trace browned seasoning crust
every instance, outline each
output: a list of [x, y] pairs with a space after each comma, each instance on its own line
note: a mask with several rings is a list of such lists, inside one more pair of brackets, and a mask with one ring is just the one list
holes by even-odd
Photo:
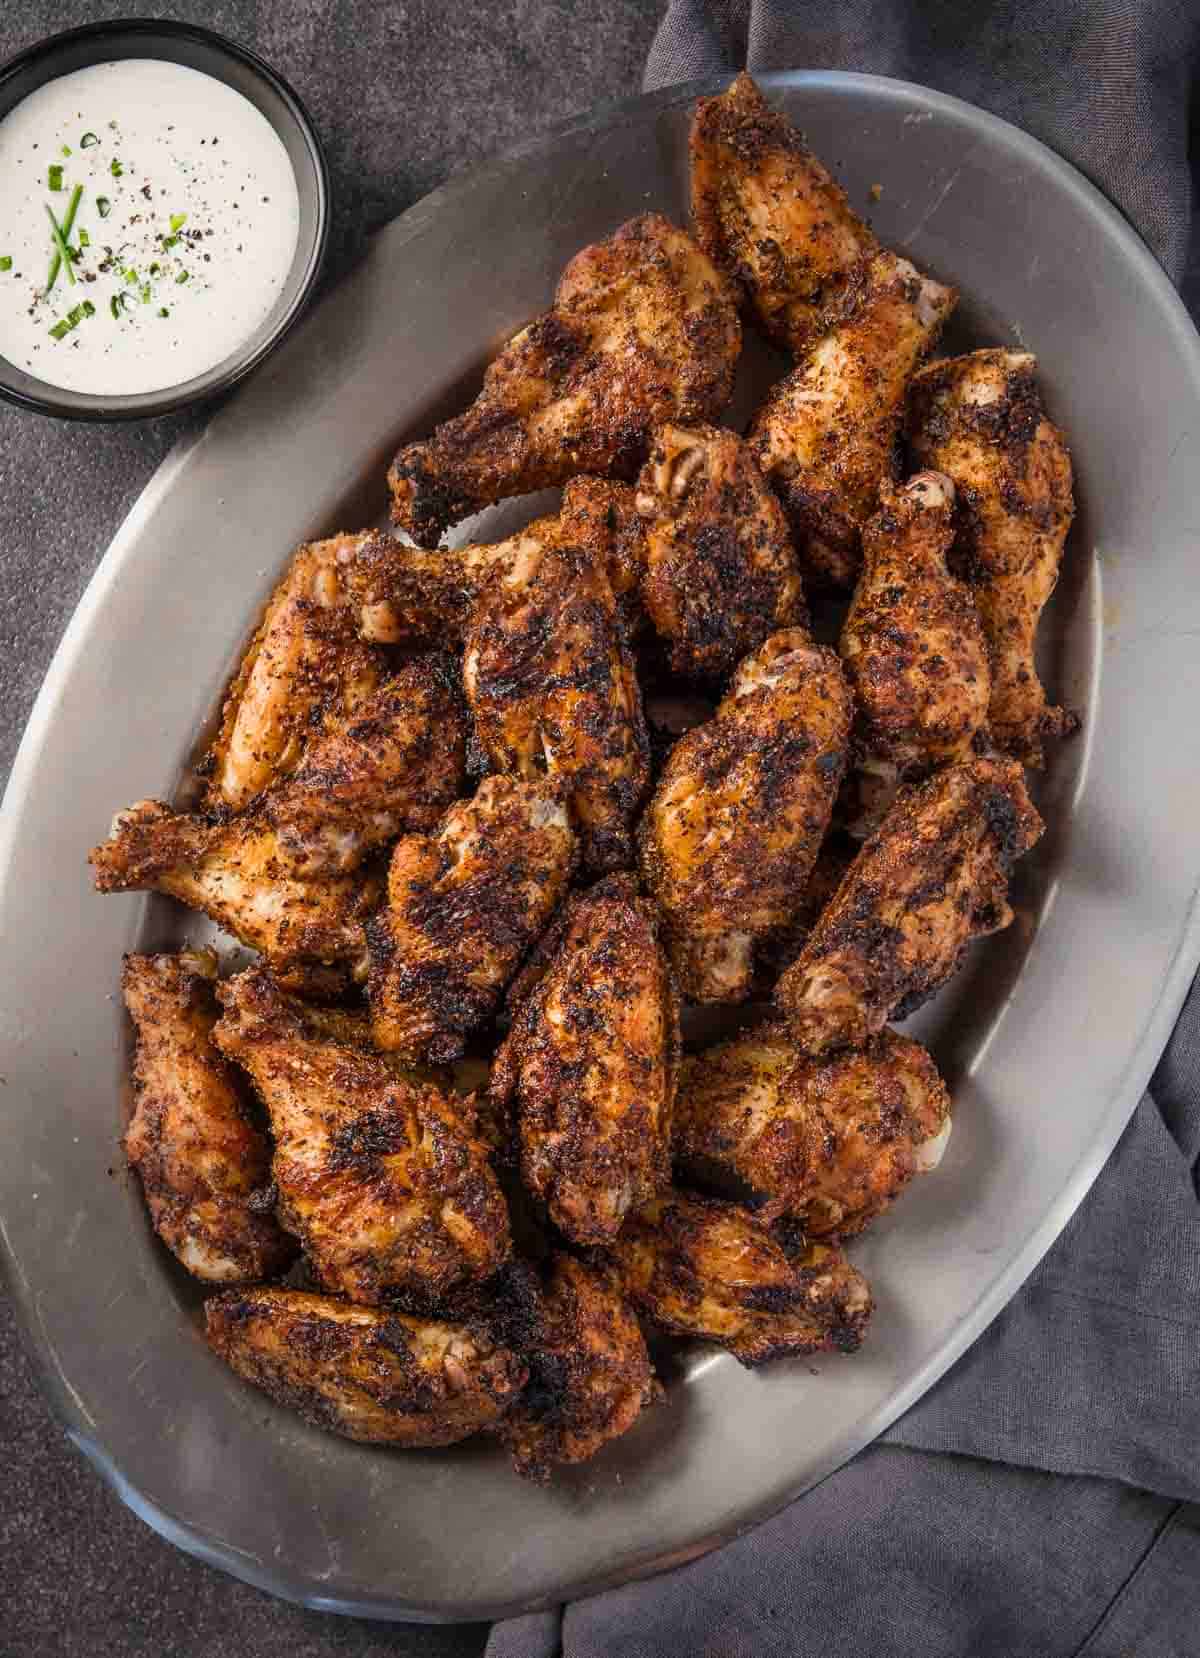
[[219, 1048], [248, 1072], [269, 1112], [275, 1140], [274, 1170], [281, 1222], [300, 1237], [322, 1287], [368, 1305], [402, 1296], [426, 1305], [459, 1286], [488, 1278], [507, 1258], [510, 1247], [507, 1210], [488, 1160], [487, 1147], [473, 1135], [471, 1114], [426, 1082], [406, 1077], [382, 1055], [351, 1042], [299, 1000], [282, 992], [264, 969], [251, 969], [218, 987], [225, 1011], [212, 1034]]
[[641, 826], [639, 835], [642, 875], [664, 914], [668, 947], [684, 995], [695, 1001], [740, 1001], [753, 987], [755, 945], [790, 922], [823, 841], [848, 754], [853, 702], [836, 652], [814, 644], [804, 628], [774, 633], [756, 653], [741, 664], [715, 719], [685, 734], [671, 752]]
[[1034, 646], [1041, 613], [1053, 592], [1074, 512], [1071, 459], [1063, 435], [1048, 419], [1035, 375], [1036, 360], [1031, 354], [995, 348], [932, 364], [913, 381], [908, 420], [909, 443], [919, 464], [945, 472], [954, 480], [960, 504], [955, 553], [961, 574], [970, 582], [992, 653], [991, 730], [995, 743], [1029, 766], [1043, 763], [1042, 738], [1067, 736], [1078, 727], [1078, 716], [1048, 703], [1034, 664]]
[[627, 1213], [666, 1182], [669, 1166], [669, 1139], [680, 1049], [678, 1003], [666, 958], [659, 944], [654, 907], [638, 897], [631, 877], [611, 877], [572, 901], [557, 952], [524, 998], [493, 1064], [491, 1091], [497, 1110], [511, 1112], [517, 1123], [522, 1178], [566, 1237], [580, 1243], [601, 1243], [616, 1235]]
[[797, 958], [778, 981], [775, 999], [800, 1047], [814, 1055], [862, 1045], [893, 1017], [902, 1017], [922, 1004], [957, 970], [970, 939], [1004, 928], [1013, 918], [1007, 895], [1010, 866], [1039, 839], [1044, 825], [1028, 796], [1021, 766], [1005, 758], [981, 758], [944, 768], [927, 781], [903, 792], [877, 832], [867, 841]]
[[690, 139], [693, 225], [698, 241], [716, 264], [742, 285], [763, 327], [783, 346], [797, 352], [831, 325], [846, 304], [860, 266], [878, 249], [875, 237], [850, 208], [847, 198], [786, 116], [770, 106], [749, 74], [742, 72], [722, 95], [697, 101]]
[[121, 976], [124, 1001], [134, 1025], [136, 1042], [133, 1070], [134, 1109], [124, 1137], [126, 1156], [138, 1173], [155, 1231], [194, 1276], [211, 1283], [253, 1283], [283, 1269], [295, 1253], [295, 1243], [280, 1230], [269, 1203], [270, 1149], [267, 1139], [250, 1118], [239, 1075], [209, 1039], [219, 1011], [212, 991], [217, 966], [212, 955], [186, 951], [179, 954], [126, 955]]
[[577, 253], [563, 272], [552, 308], [510, 340], [487, 370], [482, 391], [471, 408], [437, 428], [432, 437], [399, 450], [389, 473], [394, 521], [425, 546], [434, 546], [445, 527], [501, 498], [564, 483], [578, 473], [632, 478], [645, 457], [651, 427], [666, 420], [701, 421], [717, 416], [729, 399], [742, 337], [730, 286], [687, 234], [655, 212], [630, 219], [608, 238]]
[[205, 1311], [208, 1340], [215, 1351], [243, 1378], [317, 1427], [360, 1441], [410, 1448], [447, 1446], [495, 1425], [525, 1381], [525, 1367], [513, 1352], [496, 1344], [481, 1327], [414, 1318], [395, 1311], [383, 1312], [315, 1294], [283, 1289], [231, 1290], [207, 1300]]
[[769, 1233], [737, 1205], [671, 1190], [638, 1209], [606, 1253], [633, 1304], [667, 1331], [720, 1343], [745, 1365], [754, 1366], [776, 1359], [830, 1350], [848, 1353], [857, 1350], [873, 1305], [866, 1281], [836, 1246], [815, 1244], [790, 1257]]
[[645, 521], [645, 571], [641, 583], [642, 601], [658, 633], [668, 642], [671, 670], [689, 677], [724, 678], [742, 657], [762, 644], [770, 633], [807, 620], [801, 581], [784, 514], [742, 440], [734, 432], [709, 426], [666, 425], [655, 431], [651, 452], [637, 483], [637, 506]]

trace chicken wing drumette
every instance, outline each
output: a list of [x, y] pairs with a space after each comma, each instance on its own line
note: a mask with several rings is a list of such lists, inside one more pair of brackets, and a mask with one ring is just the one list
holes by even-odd
[[670, 1191], [638, 1209], [606, 1252], [628, 1297], [644, 1314], [673, 1334], [706, 1338], [728, 1348], [740, 1362], [750, 1367], [775, 1359], [830, 1350], [852, 1352], [859, 1347], [872, 1304], [867, 1282], [835, 1246], [814, 1244], [792, 1258], [746, 1211], [732, 1204]]
[[494, 1059], [491, 1084], [493, 1105], [515, 1116], [523, 1180], [567, 1237], [579, 1243], [601, 1243], [616, 1235], [627, 1213], [663, 1185], [668, 1177], [670, 1124], [679, 1058], [678, 1004], [652, 906], [638, 897], [631, 878], [612, 877], [572, 901], [516, 989], [521, 999], [509, 1034]]
[[873, 235], [851, 210], [845, 195], [807, 146], [792, 123], [769, 105], [749, 74], [741, 73], [723, 94], [697, 102], [690, 142], [693, 223], [698, 240], [717, 265], [743, 284], [763, 326], [780, 344], [797, 352], [829, 326], [846, 303], [856, 274], [878, 247]]
[[184, 953], [125, 956], [122, 979], [124, 999], [135, 1029], [134, 1110], [123, 1140], [128, 1160], [138, 1173], [155, 1230], [180, 1261], [193, 1275], [210, 1283], [253, 1283], [283, 1269], [295, 1253], [295, 1243], [280, 1230], [266, 1196], [270, 1181], [270, 1146], [250, 1116], [240, 1077], [209, 1040], [219, 1012], [212, 990], [217, 966], [212, 954]]
[[324, 1289], [367, 1304], [405, 1296], [422, 1305], [491, 1275], [507, 1258], [510, 1246], [507, 1210], [489, 1163], [486, 1146], [474, 1136], [470, 1112], [429, 1084], [405, 1076], [385, 1057], [346, 1038], [346, 1016], [330, 1027], [327, 1017], [281, 991], [264, 969], [253, 969], [219, 986], [224, 1012], [213, 1033], [219, 1049], [247, 1071], [267, 1106], [276, 1145], [273, 1167], [282, 1224], [300, 1238]]
[[923, 276], [907, 261], [883, 251], [870, 260], [857, 301], [840, 321], [808, 349], [794, 370], [773, 388], [750, 426], [749, 444], [761, 471], [782, 502], [805, 578], [820, 587], [846, 588], [852, 584], [859, 568], [861, 528], [876, 508], [881, 484], [893, 475], [906, 389], [913, 370], [932, 346], [957, 297], [955, 290]]
[[1007, 895], [1010, 865], [1036, 842], [1044, 826], [1028, 796], [1021, 766], [1003, 758], [980, 758], [947, 767], [923, 783], [902, 792], [878, 831], [867, 841], [796, 959], [777, 982], [776, 1001], [802, 1050], [817, 1057], [843, 1047], [861, 1047], [893, 1017], [903, 1017], [927, 1000], [958, 969], [969, 940], [1005, 928], [1013, 918]]
[[929, 1053], [914, 1041], [887, 1030], [861, 1050], [815, 1061], [802, 1055], [784, 1027], [767, 1025], [685, 1060], [681, 1074], [674, 1142], [676, 1164], [704, 1185], [744, 1195], [764, 1224], [788, 1215], [811, 1237], [847, 1236], [860, 1231], [893, 1201], [914, 1174], [939, 1161], [949, 1133], [949, 1096]]
[[494, 1426], [520, 1390], [527, 1372], [516, 1354], [496, 1344], [483, 1327], [422, 1319], [350, 1304], [331, 1297], [283, 1289], [230, 1290], [206, 1301], [205, 1316], [209, 1343], [237, 1374], [318, 1427], [359, 1441], [411, 1448], [446, 1446]]
[[605, 240], [582, 250], [563, 271], [553, 307], [514, 337], [487, 369], [480, 397], [465, 413], [441, 425], [430, 439], [402, 448], [389, 471], [394, 520], [420, 543], [432, 547], [446, 526], [499, 499], [563, 483], [577, 473], [632, 477], [644, 459], [651, 427], [666, 420], [702, 421], [718, 415], [730, 396], [741, 339], [732, 290], [692, 238], [660, 215], [651, 212], [630, 220]]
[[494, 1013], [501, 992], [563, 898], [576, 861], [576, 841], [562, 800], [548, 782], [495, 776], [485, 779], [473, 800], [457, 802], [432, 833], [401, 838], [392, 853], [387, 904], [367, 925], [371, 966], [369, 988], [375, 1045], [411, 1060], [444, 1063], [463, 1054], [466, 1035]]
[[722, 679], [742, 656], [757, 648], [771, 632], [807, 620], [796, 559], [783, 514], [742, 440], [732, 432], [710, 426], [690, 427], [667, 425], [656, 430], [650, 455], [638, 481], [637, 508], [646, 520], [645, 567], [640, 586], [643, 604], [658, 633], [668, 642], [671, 668], [678, 674]]
[[1079, 724], [1075, 716], [1048, 703], [1034, 664], [1035, 637], [1041, 613], [1053, 591], [1074, 511], [1071, 461], [1063, 436], [1047, 418], [1035, 375], [1036, 359], [1029, 354], [993, 348], [932, 364], [915, 378], [910, 398], [909, 439], [917, 463], [949, 474], [958, 490], [961, 506], [955, 553], [971, 586], [992, 651], [992, 683], [989, 722], [995, 743], [1028, 765], [1042, 764], [1042, 738], [1067, 735]]
[[684, 995], [695, 1001], [740, 1001], [749, 994], [754, 978], [754, 944], [787, 924], [799, 902], [826, 831], [847, 758], [853, 702], [836, 653], [814, 644], [803, 628], [776, 633], [741, 664], [714, 720], [687, 733], [672, 750], [641, 826], [640, 846], [643, 877], [665, 915], [667, 944]]

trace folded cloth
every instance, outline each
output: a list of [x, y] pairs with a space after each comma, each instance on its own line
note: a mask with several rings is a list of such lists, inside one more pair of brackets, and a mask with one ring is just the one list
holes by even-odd
[[[1196, 1658], [1200, 1643], [1200, 991], [1194, 986], [1146, 1095], [1093, 1189], [1028, 1283], [956, 1366], [876, 1444], [804, 1498], [736, 1543], [682, 1569], [569, 1607], [495, 1626], [487, 1658], [798, 1658], [802, 1655], [959, 1658]], [[1200, 6], [1159, 0], [1049, 0], [1034, 9], [1009, 0], [964, 6], [956, 0], [835, 0], [822, 6], [786, 0], [672, 0], [649, 55], [646, 89], [737, 69], [834, 68], [890, 74], [961, 96], [1019, 124], [1071, 159], [1127, 213], [1176, 283], [1186, 272], [1194, 190], [1188, 164], [1188, 107], [1200, 55]], [[1184, 288], [1200, 302], [1200, 279]]]

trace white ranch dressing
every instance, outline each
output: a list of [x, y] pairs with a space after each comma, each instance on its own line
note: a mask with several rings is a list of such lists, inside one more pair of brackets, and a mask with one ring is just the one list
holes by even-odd
[[[164, 60], [129, 58], [63, 75], [33, 92], [0, 121], [0, 263], [12, 261], [0, 274], [0, 355], [55, 387], [108, 396], [163, 390], [207, 371], [237, 350], [267, 317], [291, 268], [299, 233], [299, 203], [295, 176], [285, 148], [266, 118], [241, 94], [207, 74]], [[62, 226], [76, 185], [83, 185], [69, 244], [78, 250], [73, 287], [61, 269], [51, 291], [45, 291], [55, 245], [47, 204]], [[62, 167], [60, 190], [50, 189], [50, 167]], [[50, 329], [67, 325], [73, 310], [78, 320], [56, 339]]]

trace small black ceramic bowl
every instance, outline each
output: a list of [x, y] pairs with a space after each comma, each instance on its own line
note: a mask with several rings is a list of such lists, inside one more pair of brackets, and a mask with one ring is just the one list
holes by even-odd
[[88, 25], [52, 36], [26, 50], [0, 68], [0, 120], [37, 88], [64, 74], [118, 59], [149, 58], [174, 62], [207, 74], [238, 91], [262, 113], [283, 143], [295, 174], [299, 200], [299, 236], [292, 266], [270, 314], [236, 351], [201, 375], [178, 385], [146, 393], [111, 396], [83, 393], [55, 387], [0, 357], [0, 397], [41, 414], [82, 420], [111, 421], [140, 419], [174, 412], [221, 395], [241, 381], [263, 362], [302, 314], [318, 279], [328, 239], [329, 187], [327, 166], [316, 131], [296, 93], [265, 62], [241, 46], [203, 27], [163, 20], [130, 19]]

